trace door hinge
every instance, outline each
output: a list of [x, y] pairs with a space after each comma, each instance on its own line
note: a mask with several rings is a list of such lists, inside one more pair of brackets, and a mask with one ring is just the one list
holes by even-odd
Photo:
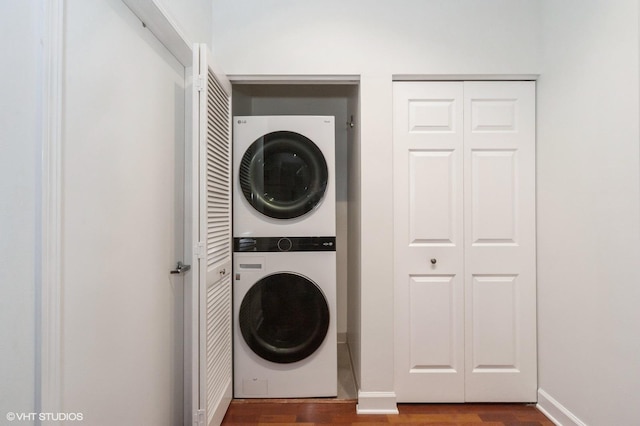
[[195, 245], [194, 250], [194, 251], [198, 259], [201, 259], [205, 257], [205, 243], [203, 242], [199, 242]]
[[194, 415], [194, 425], [199, 426], [205, 426], [205, 410], [201, 409], [199, 411], [198, 409]]
[[196, 77], [194, 83], [196, 90], [200, 92], [204, 90], [205, 86], [205, 77], [202, 75], [200, 75]]

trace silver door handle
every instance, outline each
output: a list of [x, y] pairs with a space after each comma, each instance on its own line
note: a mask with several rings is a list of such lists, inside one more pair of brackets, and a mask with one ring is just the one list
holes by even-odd
[[184, 262], [178, 261], [177, 264], [176, 269], [170, 271], [170, 274], [179, 274], [183, 272], [185, 272], [191, 269], [191, 265], [186, 265], [182, 263]]

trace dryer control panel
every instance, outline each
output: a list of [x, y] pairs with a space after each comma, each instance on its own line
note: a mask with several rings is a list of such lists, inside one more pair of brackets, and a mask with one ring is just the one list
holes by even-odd
[[297, 252], [320, 251], [336, 251], [336, 237], [240, 237], [234, 239], [234, 252]]

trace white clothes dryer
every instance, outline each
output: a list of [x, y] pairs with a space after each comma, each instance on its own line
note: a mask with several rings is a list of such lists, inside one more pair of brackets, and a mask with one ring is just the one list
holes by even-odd
[[313, 236], [336, 236], [335, 199], [335, 133], [334, 116], [235, 116], [233, 134], [234, 218], [234, 237]]
[[335, 237], [287, 238], [235, 238], [234, 275], [234, 397], [239, 398], [274, 398], [331, 397], [337, 394], [336, 280]]

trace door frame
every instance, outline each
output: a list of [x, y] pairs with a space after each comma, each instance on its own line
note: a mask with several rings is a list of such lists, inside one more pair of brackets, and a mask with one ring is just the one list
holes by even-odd
[[42, 412], [61, 412], [62, 381], [61, 377], [62, 363], [61, 347], [62, 333], [61, 328], [62, 308], [61, 304], [62, 292], [62, 256], [61, 249], [62, 207], [61, 191], [62, 185], [62, 116], [64, 25], [64, 0], [40, 0], [42, 19], [42, 35], [43, 39], [41, 71], [42, 121], [42, 137], [40, 175], [40, 218], [41, 228], [38, 242], [40, 254], [39, 266], [40, 276], [36, 275], [36, 289], [41, 294], [36, 293], [36, 316], [39, 308], [39, 318], [36, 318], [36, 366], [39, 362], [39, 371], [36, 367], [36, 384], [35, 407]]

